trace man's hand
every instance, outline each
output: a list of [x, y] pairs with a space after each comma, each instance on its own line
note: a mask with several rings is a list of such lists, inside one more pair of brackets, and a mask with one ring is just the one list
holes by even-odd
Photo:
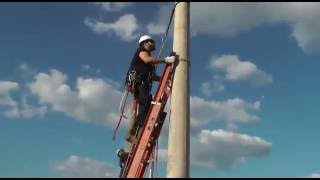
[[164, 62], [167, 63], [174, 63], [175, 61], [175, 56], [169, 56], [165, 58], [164, 57]]

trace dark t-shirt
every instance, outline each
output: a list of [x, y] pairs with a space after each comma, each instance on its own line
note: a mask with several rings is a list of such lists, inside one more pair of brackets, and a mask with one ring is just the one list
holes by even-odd
[[146, 51], [150, 56], [150, 52], [149, 52], [145, 49], [143, 47], [139, 47], [136, 51], [131, 62], [130, 69], [131, 70], [137, 70], [135, 71], [139, 74], [147, 74], [152, 73], [153, 69], [154, 69], [154, 65], [145, 63], [139, 56], [139, 53], [142, 51]]

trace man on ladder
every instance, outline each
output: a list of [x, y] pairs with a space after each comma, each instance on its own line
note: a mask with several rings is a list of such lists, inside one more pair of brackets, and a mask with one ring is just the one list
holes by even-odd
[[[131, 86], [131, 91], [133, 95], [131, 107], [131, 116], [129, 124], [129, 128], [128, 133], [126, 139], [129, 143], [128, 150], [127, 152], [123, 152], [123, 148], [117, 151], [123, 153], [117, 153], [120, 163], [123, 164], [126, 159], [121, 156], [125, 155], [127, 157], [129, 152], [131, 151], [132, 145], [135, 141], [140, 129], [143, 124], [149, 109], [152, 98], [151, 92], [152, 86], [152, 81], [159, 81], [161, 77], [157, 76], [155, 73], [155, 69], [154, 65], [161, 63], [175, 63], [175, 56], [169, 56], [163, 59], [154, 57], [151, 56], [151, 52], [156, 49], [155, 42], [149, 35], [144, 35], [140, 37], [138, 43], [138, 47], [132, 59], [126, 78], [126, 85], [128, 82]], [[138, 108], [138, 113], [136, 112]]]
[[[133, 94], [131, 109], [131, 117], [129, 125], [129, 131], [126, 139], [129, 143], [128, 152], [120, 151], [123, 153], [117, 153], [120, 160], [121, 168], [120, 177], [142, 177], [146, 167], [144, 163], [142, 163], [142, 169], [137, 168], [137, 163], [141, 165], [141, 161], [149, 161], [150, 155], [155, 153], [152, 145], [149, 146], [149, 140], [153, 138], [152, 135], [156, 138], [158, 137], [163, 123], [160, 122], [160, 126], [156, 126], [158, 122], [152, 126], [160, 128], [151, 128], [153, 131], [144, 131], [143, 127], [144, 123], [148, 123], [148, 128], [152, 124], [154, 119], [158, 119], [162, 117], [163, 121], [166, 115], [163, 111], [164, 106], [159, 109], [155, 108], [155, 106], [151, 105], [152, 95], [150, 94], [152, 82], [154, 80], [161, 81], [155, 96], [155, 103], [163, 102], [163, 105], [167, 102], [167, 99], [171, 93], [172, 80], [168, 80], [171, 78], [175, 68], [169, 64], [166, 65], [163, 74], [161, 78], [155, 75], [155, 64], [164, 63], [174, 63], [178, 58], [173, 51], [168, 57], [161, 59], [160, 56], [165, 45], [170, 26], [176, 7], [179, 2], [176, 2], [172, 10], [168, 25], [164, 36], [162, 39], [162, 44], [157, 58], [151, 56], [151, 52], [155, 50], [155, 41], [148, 35], [141, 36], [138, 42], [138, 48], [135, 53], [126, 77], [126, 90], [123, 97], [125, 97], [125, 102], [128, 92], [134, 93]], [[115, 139], [115, 133], [121, 121], [121, 118], [124, 117], [124, 103], [120, 104], [120, 119], [116, 129], [115, 128], [113, 139]], [[147, 122], [144, 122], [150, 107], [151, 107]], [[136, 138], [140, 138], [140, 132], [143, 139], [143, 141], [137, 141]], [[136, 116], [137, 103], [138, 105], [138, 115]], [[124, 171], [125, 176], [121, 176], [123, 171]], [[133, 150], [133, 156], [129, 153]], [[133, 144], [136, 149], [132, 149]], [[139, 152], [135, 152], [138, 148]], [[156, 133], [151, 135], [151, 132]], [[132, 168], [132, 163], [134, 164]], [[127, 165], [129, 169], [126, 168]]]
[[[151, 56], [151, 52], [156, 49], [155, 45], [155, 41], [148, 35], [144, 35], [139, 39], [138, 43], [138, 47], [133, 57], [127, 76], [131, 76], [130, 80], [134, 80], [132, 89], [133, 97], [131, 109], [131, 117], [129, 125], [129, 130], [128, 135], [126, 140], [132, 144], [137, 131], [142, 126], [150, 105], [152, 98], [151, 91], [152, 85], [152, 81], [159, 81], [160, 77], [155, 74], [155, 69], [154, 65], [161, 63], [173, 63], [175, 60], [175, 56], [169, 56], [163, 59], [154, 57]], [[138, 113], [136, 116], [137, 103], [138, 105]]]

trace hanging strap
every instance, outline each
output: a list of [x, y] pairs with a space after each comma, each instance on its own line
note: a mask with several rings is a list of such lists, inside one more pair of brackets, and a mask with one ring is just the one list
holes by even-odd
[[129, 88], [126, 86], [125, 90], [122, 97], [119, 107], [119, 109], [120, 117], [117, 125], [114, 130], [113, 135], [113, 139], [114, 141], [116, 137], [116, 133], [120, 125], [122, 118], [122, 117], [127, 118], [124, 113], [124, 111], [126, 103], [127, 97], [129, 92]]
[[125, 114], [124, 115], [124, 110], [126, 103], [126, 101], [129, 91], [128, 87], [127, 87], [124, 92], [122, 98], [120, 102], [119, 109], [120, 116], [123, 116], [126, 120], [127, 118]]

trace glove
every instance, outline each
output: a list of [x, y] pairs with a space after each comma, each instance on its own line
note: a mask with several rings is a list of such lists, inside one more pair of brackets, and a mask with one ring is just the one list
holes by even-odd
[[169, 56], [165, 58], [164, 57], [164, 62], [167, 63], [173, 63], [175, 60], [175, 56]]

